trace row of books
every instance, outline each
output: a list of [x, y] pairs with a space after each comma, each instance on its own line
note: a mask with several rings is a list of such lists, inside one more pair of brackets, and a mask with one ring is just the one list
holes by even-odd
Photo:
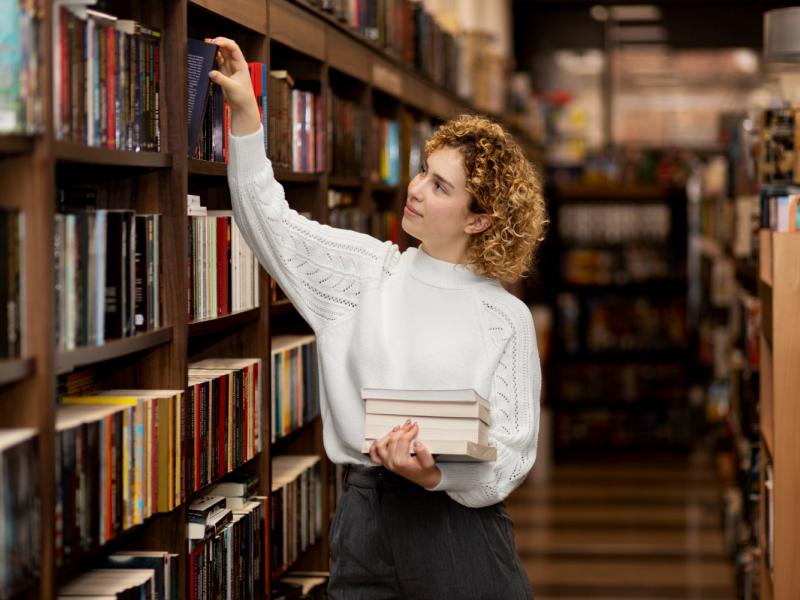
[[176, 600], [179, 596], [179, 576], [178, 555], [163, 551], [143, 551], [133, 550], [116, 552], [104, 558], [98, 568], [89, 570], [59, 588], [56, 597], [60, 600], [73, 600], [77, 597], [84, 598], [100, 598], [120, 600], [138, 600], [142, 599], [163, 600]]
[[39, 487], [39, 439], [35, 429], [20, 428], [16, 429], [0, 429], [0, 598], [14, 597], [33, 579], [39, 575], [41, 556], [41, 532], [40, 523], [41, 499]]
[[328, 218], [328, 224], [334, 227], [367, 233], [378, 239], [387, 240], [399, 244], [399, 221], [396, 214], [392, 211], [375, 211], [368, 213], [356, 206], [337, 206], [329, 211]]
[[97, 210], [55, 214], [54, 237], [56, 345], [59, 349], [66, 350], [81, 346], [103, 344], [106, 340], [128, 336], [161, 326], [159, 294], [160, 266], [160, 214], [136, 214], [130, 210]]
[[0, 210], [0, 359], [19, 357], [22, 351], [21, 322], [24, 303], [22, 285], [24, 230], [24, 213], [16, 210]]
[[190, 321], [219, 317], [239, 311], [257, 307], [259, 303], [259, 264], [252, 251], [244, 240], [231, 211], [210, 211], [200, 205], [200, 196], [190, 195], [188, 199], [188, 241], [187, 245], [188, 317]]
[[341, 98], [335, 94], [331, 94], [329, 115], [330, 122], [336, 124], [332, 131], [331, 166], [331, 173], [338, 176], [363, 177], [368, 176], [368, 159], [370, 155], [369, 142], [369, 133], [372, 122], [370, 112], [364, 107], [353, 101]]
[[408, 65], [416, 68], [438, 83], [450, 89], [455, 89], [459, 55], [456, 38], [444, 29], [433, 15], [425, 9], [422, 3], [409, 0], [315, 0], [322, 9], [331, 12], [359, 33]]
[[762, 188], [760, 198], [760, 224], [761, 228], [781, 233], [796, 232], [800, 231], [800, 187], [790, 187], [784, 188]]
[[562, 343], [565, 351], [570, 354], [586, 351], [590, 352], [646, 350], [666, 350], [680, 348], [685, 344], [687, 322], [685, 305], [681, 296], [663, 298], [633, 295], [627, 296], [612, 294], [593, 295], [580, 299], [574, 293], [562, 292], [557, 297]]
[[559, 400], [576, 405], [604, 404], [610, 400], [626, 403], [632, 403], [641, 398], [647, 398], [648, 403], [654, 404], [684, 400], [680, 387], [675, 384], [686, 379], [685, 369], [679, 364], [623, 364], [615, 365], [611, 368], [603, 364], [564, 364], [559, 367], [559, 375], [557, 383]]
[[284, 455], [272, 458], [272, 478], [270, 504], [270, 550], [271, 572], [273, 577], [282, 573], [322, 536], [322, 516], [323, 512], [322, 497], [321, 464], [319, 455]]
[[332, 13], [339, 19], [345, 22], [367, 39], [386, 49], [392, 55], [410, 65], [414, 58], [412, 8], [412, 0], [316, 0], [316, 4], [321, 8]]
[[91, 146], [122, 150], [160, 151], [161, 146], [160, 115], [159, 109], [161, 77], [160, 52], [161, 32], [134, 20], [124, 19], [90, 8], [97, 0], [57, 0], [54, 7], [53, 83], [54, 87], [54, 127], [57, 139]]
[[372, 153], [372, 165], [371, 170], [373, 179], [377, 179], [388, 185], [398, 185], [400, 181], [400, 138], [399, 123], [394, 120], [373, 116], [372, 132], [373, 138], [372, 147], [378, 151]]
[[594, 405], [573, 411], [561, 411], [556, 415], [555, 440], [558, 447], [571, 449], [590, 448], [629, 448], [633, 446], [659, 449], [688, 447], [695, 434], [692, 428], [692, 410], [685, 404], [674, 403], [644, 410], [625, 405], [611, 406]]
[[[234, 491], [228, 491], [232, 496], [227, 498], [219, 493], [221, 486], [232, 487], [223, 482], [209, 493], [215, 494], [206, 496], [191, 503], [188, 508], [187, 539], [188, 543], [187, 598], [193, 600], [208, 600], [222, 598], [233, 600], [246, 600], [259, 597], [268, 592], [270, 580], [266, 555], [267, 521], [269, 502], [267, 498]], [[234, 488], [237, 482], [232, 482]]]
[[43, 0], [11, 0], [0, 5], [0, 46], [3, 50], [0, 60], [0, 104], [0, 134], [35, 134], [41, 129], [42, 115], [40, 84], [40, 46], [43, 28], [41, 18], [44, 12]]
[[558, 208], [558, 222], [559, 234], [562, 239], [571, 243], [585, 243], [614, 244], [644, 242], [665, 242], [670, 234], [671, 222], [671, 214], [668, 206], [664, 204], [648, 204], [644, 205], [618, 204], [601, 205], [581, 204], [570, 204]]
[[430, 121], [426, 120], [416, 120], [409, 116], [405, 122], [405, 131], [408, 138], [408, 146], [409, 150], [408, 161], [408, 172], [411, 179], [421, 170], [423, 164], [425, 143], [433, 134], [433, 127]]
[[271, 352], [272, 359], [271, 396], [272, 421], [271, 426], [271, 441], [274, 442], [314, 419], [319, 413], [319, 391], [316, 338], [312, 335], [306, 336], [281, 335], [273, 337]]
[[325, 113], [325, 100], [323, 96], [312, 92], [293, 88], [295, 82], [286, 70], [270, 71], [268, 80], [267, 137], [268, 155], [275, 166], [303, 173], [321, 172], [326, 170], [327, 123]]
[[260, 450], [260, 362], [256, 359], [209, 359], [190, 365], [187, 390], [107, 390], [84, 395], [62, 397], [56, 416], [56, 560], [60, 565], [77, 552], [104, 544], [122, 531], [139, 524], [155, 513], [172, 510], [190, 494], [254, 457]]
[[618, 249], [569, 249], [564, 252], [561, 259], [563, 275], [565, 282], [578, 285], [619, 285], [666, 280], [675, 274], [676, 268], [670, 259], [669, 253], [659, 248], [634, 246]]
[[797, 155], [796, 131], [795, 126], [797, 118], [795, 109], [789, 107], [769, 109], [762, 111], [759, 135], [758, 162], [757, 174], [759, 183], [766, 184], [781, 183], [785, 184], [798, 180]]

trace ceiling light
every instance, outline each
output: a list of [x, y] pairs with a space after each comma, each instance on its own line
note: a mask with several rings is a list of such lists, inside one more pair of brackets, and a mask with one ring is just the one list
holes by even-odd
[[623, 27], [614, 27], [611, 32], [612, 39], [618, 42], [665, 42], [667, 39], [667, 30], [662, 26], [627, 26]]
[[619, 5], [610, 7], [610, 16], [615, 21], [656, 21], [661, 19], [661, 11], [659, 7], [655, 5]]

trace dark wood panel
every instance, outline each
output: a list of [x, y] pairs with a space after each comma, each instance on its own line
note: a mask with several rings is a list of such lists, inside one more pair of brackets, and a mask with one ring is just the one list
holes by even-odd
[[190, 323], [188, 328], [190, 337], [195, 337], [207, 335], [221, 335], [232, 332], [234, 329], [255, 321], [259, 319], [261, 309], [257, 307], [250, 309], [240, 311], [224, 316], [196, 321]]

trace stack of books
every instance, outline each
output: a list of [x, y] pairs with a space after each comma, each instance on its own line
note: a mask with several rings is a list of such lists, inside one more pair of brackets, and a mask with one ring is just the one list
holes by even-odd
[[496, 449], [488, 445], [488, 429], [490, 422], [490, 404], [473, 389], [454, 389], [440, 390], [418, 389], [386, 389], [364, 388], [361, 394], [366, 404], [365, 437], [362, 452], [367, 453], [373, 441], [382, 438], [396, 425], [401, 425], [408, 419], [419, 422], [419, 439], [439, 461], [492, 461], [496, 459]]

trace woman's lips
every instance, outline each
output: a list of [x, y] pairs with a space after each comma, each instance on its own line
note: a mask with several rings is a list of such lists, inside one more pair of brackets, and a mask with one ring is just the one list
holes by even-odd
[[418, 212], [413, 209], [408, 203], [406, 203], [404, 209], [405, 213], [413, 216], [417, 216], [421, 217], [422, 215]]

